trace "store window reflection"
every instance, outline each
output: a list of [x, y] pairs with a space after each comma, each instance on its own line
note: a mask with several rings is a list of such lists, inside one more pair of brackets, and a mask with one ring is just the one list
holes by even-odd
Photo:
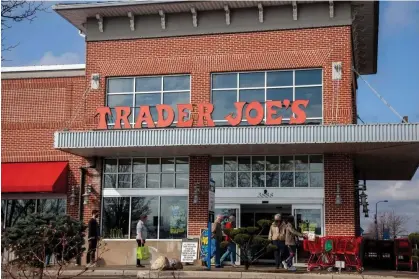
[[160, 232], [159, 239], [180, 239], [186, 237], [187, 227], [187, 206], [188, 206], [186, 197], [161, 197], [160, 223]]
[[136, 225], [140, 219], [141, 215], [147, 215], [147, 219], [146, 226], [149, 239], [157, 239], [158, 223], [158, 197], [132, 197], [131, 206], [131, 238], [136, 238]]
[[[296, 226], [297, 230], [303, 233], [307, 233], [311, 232], [317, 235], [322, 235], [321, 214], [321, 209], [295, 209], [294, 211]], [[297, 257], [299, 263], [306, 263], [310, 255], [307, 251], [304, 251], [300, 245], [297, 249]]]
[[64, 215], [66, 212], [66, 200], [64, 199], [46, 199], [44, 200], [39, 200], [37, 206], [37, 212], [56, 215]]
[[15, 200], [11, 199], [9, 200], [2, 200], [2, 227], [11, 227], [15, 225], [18, 221], [23, 219], [30, 214], [35, 213], [44, 213], [58, 215], [62, 215], [66, 214], [66, 199], [25, 199]]
[[102, 218], [103, 226], [103, 231], [102, 235], [106, 238], [127, 238], [128, 234], [129, 211], [130, 199], [128, 198], [111, 197], [103, 198], [103, 214]]

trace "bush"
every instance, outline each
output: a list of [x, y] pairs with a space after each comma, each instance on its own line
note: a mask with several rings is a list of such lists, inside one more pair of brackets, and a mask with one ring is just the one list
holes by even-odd
[[[231, 242], [235, 243], [240, 249], [240, 255], [236, 254], [241, 258], [246, 270], [256, 261], [266, 253], [276, 249], [276, 246], [271, 245], [271, 242], [267, 239], [260, 236], [261, 233], [265, 228], [270, 226], [272, 222], [269, 220], [259, 220], [258, 223], [259, 227], [248, 227], [232, 229], [225, 229], [224, 232], [229, 237]], [[229, 245], [229, 242], [225, 241], [220, 246], [225, 247]]]
[[29, 215], [24, 219], [20, 220], [12, 227], [6, 229], [2, 236], [2, 246], [14, 255], [14, 259], [8, 263], [9, 267], [15, 267], [20, 271], [30, 268], [36, 268], [43, 272], [46, 255], [53, 255], [58, 265], [61, 267], [66, 265], [84, 252], [84, 239], [86, 227], [81, 221], [73, 219], [69, 216], [60, 216], [48, 214], [41, 214], [35, 213]]

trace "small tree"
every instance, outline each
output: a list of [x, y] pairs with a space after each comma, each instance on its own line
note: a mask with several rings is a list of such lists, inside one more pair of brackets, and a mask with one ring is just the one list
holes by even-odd
[[260, 220], [256, 223], [258, 223], [259, 227], [250, 227], [230, 229], [225, 229], [224, 232], [229, 237], [230, 241], [226, 241], [222, 243], [223, 248], [224, 247], [228, 246], [231, 242], [235, 244], [239, 247], [240, 253], [236, 255], [241, 258], [246, 270], [256, 261], [265, 254], [276, 249], [267, 238], [260, 236], [263, 230], [271, 225], [272, 221], [268, 220]]
[[408, 237], [410, 242], [411, 242], [413, 248], [412, 255], [412, 261], [416, 263], [416, 266], [418, 274], [419, 276], [419, 233], [411, 233]]
[[377, 225], [373, 222], [370, 223], [368, 227], [368, 234], [372, 234], [375, 239], [377, 234], [377, 228], [378, 230], [378, 238], [381, 239], [383, 238], [383, 228], [387, 228], [390, 234], [390, 238], [394, 239], [406, 233], [406, 225], [408, 221], [408, 217], [403, 215], [398, 215], [394, 212], [387, 212], [382, 215], [378, 218], [378, 223]]
[[[8, 261], [2, 268], [7, 274], [13, 278], [41, 278], [45, 275], [50, 278], [60, 278], [65, 268], [85, 251], [84, 245], [86, 240], [84, 240], [86, 228], [82, 221], [76, 220], [67, 215], [64, 216], [58, 215], [33, 213], [29, 215], [25, 218], [20, 220], [12, 227], [6, 229], [2, 236], [2, 245], [4, 249], [13, 255], [13, 259]], [[55, 258], [57, 268], [49, 269], [45, 269], [45, 261], [47, 254]], [[86, 272], [86, 268], [72, 278]]]

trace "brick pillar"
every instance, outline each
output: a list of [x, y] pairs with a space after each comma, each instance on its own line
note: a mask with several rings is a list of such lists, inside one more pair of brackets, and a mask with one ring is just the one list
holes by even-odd
[[[356, 218], [357, 204], [355, 200], [355, 187], [354, 164], [353, 158], [347, 154], [325, 154], [324, 160], [325, 198], [325, 217], [326, 235], [336, 235], [355, 236], [357, 224]], [[340, 186], [340, 194], [342, 201], [342, 205], [336, 205], [336, 191], [338, 182]]]
[[[210, 160], [209, 156], [191, 156], [189, 159], [190, 164], [189, 185], [189, 199], [188, 222], [188, 236], [195, 237], [199, 236], [200, 229], [207, 227], [208, 217], [208, 195], [210, 175]], [[194, 203], [195, 193], [195, 188], [198, 184], [200, 191], [198, 195], [198, 199], [196, 203]]]
[[[102, 186], [101, 188], [102, 168], [102, 160], [96, 159], [95, 165], [96, 164], [95, 168], [90, 168], [86, 171], [85, 184], [86, 188], [88, 184], [92, 186], [91, 190], [91, 194], [89, 198], [89, 203], [86, 205], [84, 205], [83, 216], [84, 222], [87, 223], [90, 219], [92, 215], [92, 210], [95, 209], [99, 210], [99, 216], [101, 216], [101, 199], [102, 194], [101, 192]], [[91, 164], [94, 162], [86, 160], [86, 165]], [[101, 217], [100, 217], [98, 221], [101, 222]]]

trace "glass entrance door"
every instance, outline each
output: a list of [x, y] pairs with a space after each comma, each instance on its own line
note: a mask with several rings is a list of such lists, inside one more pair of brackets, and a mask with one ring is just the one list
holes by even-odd
[[[216, 203], [215, 208], [215, 216], [219, 215], [223, 216], [222, 225], [223, 230], [225, 226], [229, 221], [229, 216], [233, 216], [236, 218], [236, 222], [235, 227], [236, 228], [240, 227], [241, 222], [240, 213], [240, 206], [239, 204], [235, 205], [223, 205], [221, 204], [217, 205]], [[239, 257], [236, 256], [238, 255], [234, 255], [233, 260], [234, 258], [235, 264], [239, 265], [240, 264]], [[222, 249], [221, 250], [221, 256], [226, 252], [226, 248]], [[231, 264], [229, 260], [230, 258], [229, 256], [225, 261], [224, 263], [229, 263]], [[239, 252], [237, 248], [236, 246], [236, 251]]]
[[[324, 234], [323, 215], [323, 210], [322, 205], [294, 205], [293, 208], [293, 213], [295, 221], [295, 226], [297, 230], [303, 233], [308, 233], [310, 232], [320, 236]], [[299, 245], [297, 249], [296, 258], [296, 263], [302, 264], [306, 264], [310, 255], [308, 252], [303, 250], [303, 245]]]

